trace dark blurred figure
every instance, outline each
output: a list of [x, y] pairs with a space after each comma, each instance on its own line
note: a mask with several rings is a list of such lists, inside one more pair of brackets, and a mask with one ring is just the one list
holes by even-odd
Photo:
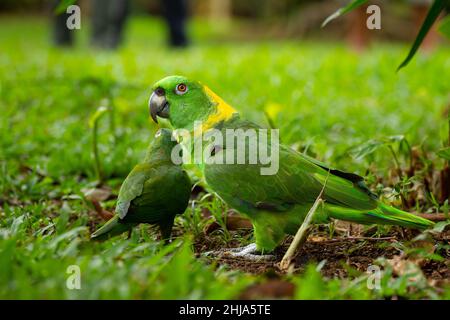
[[173, 47], [186, 47], [188, 44], [188, 40], [186, 32], [186, 24], [188, 16], [188, 9], [187, 0], [161, 0], [164, 15], [168, 24], [169, 30], [169, 45]]
[[67, 28], [66, 23], [67, 20], [71, 14], [64, 12], [60, 14], [55, 14], [54, 12], [61, 0], [53, 0], [51, 7], [51, 13], [53, 17], [53, 39], [54, 43], [58, 46], [71, 46], [73, 42], [73, 35], [71, 31]]
[[[122, 40], [124, 27], [129, 11], [129, 0], [91, 0], [92, 10], [92, 44], [97, 47], [103, 48], [114, 49], [118, 47]], [[55, 15], [53, 19], [53, 31], [55, 44], [59, 46], [70, 46], [73, 42], [73, 38], [72, 31], [67, 28], [66, 24], [67, 18], [71, 15], [64, 12], [58, 15]], [[53, 1], [53, 11], [61, 1], [61, 0]], [[82, 22], [83, 20], [83, 10], [81, 10], [82, 14]]]
[[103, 48], [114, 49], [118, 47], [123, 37], [123, 30], [129, 11], [129, 0], [92, 0], [92, 45]]

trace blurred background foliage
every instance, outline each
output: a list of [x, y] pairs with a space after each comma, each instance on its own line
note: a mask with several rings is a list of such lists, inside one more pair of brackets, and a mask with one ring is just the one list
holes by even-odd
[[[189, 0], [188, 4], [190, 16], [194, 17], [214, 20], [215, 24], [223, 27], [231, 20], [242, 20], [250, 29], [229, 33], [227, 37], [236, 38], [244, 36], [248, 39], [290, 37], [298, 38], [309, 37], [335, 38], [344, 34], [352, 27], [351, 18], [346, 17], [344, 23], [337, 22], [324, 33], [318, 28], [325, 18], [347, 2], [340, 0], [248, 0], [244, 1], [234, 0]], [[376, 0], [369, 3], [378, 5], [382, 8], [383, 28], [382, 32], [377, 32], [371, 35], [378, 39], [407, 41], [414, 39], [417, 27], [410, 1], [404, 0], [387, 1]], [[16, 13], [38, 15], [51, 13], [51, 0], [3, 0], [0, 4], [0, 14], [12, 14]], [[161, 16], [163, 11], [160, 0], [130, 0], [132, 14], [139, 15]], [[86, 14], [91, 13], [90, 0], [81, 0], [77, 2]]]

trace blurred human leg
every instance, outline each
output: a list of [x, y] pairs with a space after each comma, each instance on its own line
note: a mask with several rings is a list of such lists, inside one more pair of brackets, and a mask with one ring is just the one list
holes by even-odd
[[60, 2], [59, 0], [52, 1], [51, 12], [52, 17], [53, 39], [53, 43], [58, 46], [71, 46], [73, 43], [73, 38], [72, 31], [68, 29], [66, 23], [68, 18], [71, 15], [65, 12], [59, 14], [55, 14], [54, 11]]
[[108, 26], [107, 33], [106, 44], [108, 48], [115, 48], [119, 46], [122, 41], [123, 37], [123, 32], [126, 21], [129, 11], [129, 0], [114, 0], [110, 1], [110, 5], [108, 9]]
[[105, 47], [107, 44], [108, 17], [108, 8], [110, 1], [106, 0], [91, 0], [91, 12], [92, 36], [91, 40], [93, 45], [97, 47]]
[[169, 28], [169, 45], [176, 47], [184, 47], [188, 45], [188, 40], [186, 30], [186, 24], [188, 13], [188, 5], [186, 0], [161, 0], [164, 12], [165, 17]]

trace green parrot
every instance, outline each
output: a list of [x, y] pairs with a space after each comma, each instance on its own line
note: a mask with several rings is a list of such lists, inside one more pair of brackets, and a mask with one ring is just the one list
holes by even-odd
[[[280, 244], [286, 234], [294, 235], [323, 188], [324, 190], [322, 197], [324, 201], [316, 213], [314, 223], [326, 222], [330, 218], [339, 219], [364, 224], [387, 224], [420, 229], [432, 227], [433, 222], [384, 204], [365, 185], [362, 177], [335, 169], [281, 144], [276, 151], [273, 147], [267, 149], [278, 152], [278, 169], [275, 174], [261, 174], [264, 165], [260, 163], [249, 163], [250, 154], [245, 157], [245, 163], [235, 161], [222, 163], [202, 160], [199, 164], [207, 184], [215, 193], [229, 205], [248, 217], [254, 226], [255, 243], [240, 250], [233, 250], [241, 256], [270, 253]], [[219, 130], [225, 138], [230, 130], [253, 130], [259, 133], [263, 131], [261, 127], [240, 117], [239, 113], [206, 86], [182, 76], [169, 76], [155, 83], [149, 102], [150, 115], [156, 123], [159, 117], [168, 119], [173, 128], [192, 132], [194, 137], [191, 142], [197, 139], [196, 128], [202, 128], [203, 137], [213, 130]], [[236, 144], [230, 146], [225, 142], [216, 144], [212, 143], [202, 146], [204, 153], [214, 160], [223, 159], [226, 152], [233, 151], [236, 159]], [[250, 143], [245, 139], [244, 144]]]
[[172, 132], [167, 129], [159, 129], [148, 149], [143, 162], [135, 166], [124, 181], [120, 189], [114, 217], [93, 233], [90, 237], [100, 240], [121, 234], [132, 229], [137, 223], [146, 223], [158, 225], [161, 231], [162, 239], [166, 240], [170, 238], [175, 216], [184, 212], [188, 204], [191, 192], [191, 183], [189, 177], [180, 165], [174, 164], [171, 160], [171, 153], [177, 142], [172, 139]]

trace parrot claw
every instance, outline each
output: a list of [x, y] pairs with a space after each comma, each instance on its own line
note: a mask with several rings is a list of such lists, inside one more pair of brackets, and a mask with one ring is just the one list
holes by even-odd
[[221, 258], [223, 257], [240, 258], [247, 260], [256, 262], [267, 261], [272, 261], [276, 259], [274, 255], [263, 255], [258, 253], [257, 248], [255, 243], [242, 247], [236, 248], [231, 248], [220, 250], [207, 252], [206, 255], [209, 256], [215, 256]]

